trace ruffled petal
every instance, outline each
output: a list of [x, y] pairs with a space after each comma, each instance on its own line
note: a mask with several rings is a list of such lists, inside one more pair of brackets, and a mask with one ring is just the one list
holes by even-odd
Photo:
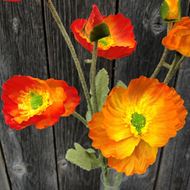
[[122, 15], [123, 14], [111, 15], [107, 17], [101, 16], [101, 14], [96, 6], [94, 6], [91, 14], [89, 18], [90, 19], [78, 19], [74, 21], [71, 25], [71, 29], [73, 33], [76, 40], [86, 49], [91, 52], [92, 52], [93, 48], [93, 44], [90, 42], [89, 37], [90, 33], [95, 25], [103, 23], [107, 24], [108, 27], [111, 35], [100, 40], [99, 39], [98, 50], [98, 56], [111, 60], [128, 56], [134, 52], [136, 48], [136, 43], [133, 30], [133, 27], [130, 20]]
[[[78, 105], [80, 101], [80, 96], [79, 98], [78, 91], [77, 92], [76, 88], [69, 86], [65, 81], [52, 79], [48, 79], [47, 81], [48, 85], [52, 90], [52, 92], [53, 94], [56, 90], [57, 97], [54, 98], [58, 105], [63, 105], [64, 107], [64, 113], [61, 115], [65, 117], [68, 116], [73, 113], [75, 109]], [[65, 97], [62, 97], [63, 92]]]
[[103, 17], [98, 8], [95, 4], [92, 6], [92, 11], [87, 21], [84, 29], [87, 35], [88, 35], [89, 37], [90, 33], [94, 27], [102, 23], [103, 19]]
[[104, 116], [104, 127], [106, 131], [109, 138], [115, 141], [120, 141], [127, 138], [131, 137], [132, 135], [130, 128], [130, 126], [126, 123], [125, 119], [126, 105], [126, 89], [120, 87], [117, 87], [113, 88], [107, 99], [105, 104], [102, 110], [102, 112]]
[[184, 17], [178, 22], [177, 22], [169, 32], [166, 37], [163, 38], [162, 43], [166, 48], [170, 50], [174, 50], [178, 52], [187, 57], [190, 57], [190, 18], [188, 17]]
[[141, 141], [137, 147], [135, 149], [131, 156], [125, 158], [121, 160], [114, 158], [108, 158], [108, 165], [113, 168], [117, 170], [119, 172], [124, 172], [126, 175], [141, 174], [145, 173], [148, 167], [155, 162], [158, 149], [150, 146], [145, 142], [143, 141]]
[[89, 129], [90, 127], [89, 136], [93, 141], [92, 145], [96, 148], [101, 150], [102, 154], [106, 157], [112, 157], [110, 156], [116, 157], [119, 159], [121, 159], [132, 154], [135, 148], [138, 144], [140, 140], [139, 138], [133, 137], [126, 138], [120, 141], [117, 141], [117, 142], [109, 138], [109, 137], [106, 132], [104, 124], [105, 123], [104, 120], [105, 119], [102, 113], [101, 112], [99, 113], [94, 114], [92, 120], [88, 123]]
[[3, 84], [2, 99], [4, 104], [3, 107], [3, 111], [5, 119], [6, 124], [15, 129], [19, 130], [31, 125], [35, 125], [37, 129], [42, 129], [55, 124], [59, 120], [60, 116], [67, 116], [73, 113], [77, 105], [79, 104], [80, 98], [77, 91], [74, 87], [70, 87], [65, 81], [50, 79], [46, 80], [42, 80], [28, 76], [14, 76]]
[[157, 97], [157, 101], [152, 105], [150, 114], [147, 113], [149, 118], [147, 126], [148, 130], [144, 135], [143, 133], [142, 138], [152, 146], [157, 147], [161, 147], [165, 145], [171, 137], [177, 136], [176, 135], [177, 131], [181, 129], [184, 125], [185, 123], [185, 119], [187, 115], [187, 111], [184, 106], [184, 102], [174, 89], [167, 86], [163, 84], [164, 85], [160, 86], [160, 92], [156, 95], [160, 97]]
[[114, 42], [112, 46], [120, 46], [127, 47], [133, 49], [136, 47], [136, 43], [134, 33], [134, 28], [132, 24], [130, 19], [126, 17], [122, 14], [118, 13], [120, 14], [112, 15], [110, 15], [104, 18], [103, 22], [107, 24], [109, 28], [111, 37], [112, 37]]

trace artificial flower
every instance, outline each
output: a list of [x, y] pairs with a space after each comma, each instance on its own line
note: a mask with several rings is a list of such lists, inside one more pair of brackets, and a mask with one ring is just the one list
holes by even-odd
[[170, 50], [174, 50], [178, 52], [187, 57], [190, 57], [190, 17], [183, 17], [179, 22], [175, 23], [173, 27], [169, 32], [167, 36], [163, 38], [162, 43], [164, 46]]
[[15, 75], [4, 83], [2, 89], [2, 99], [4, 104], [3, 109], [6, 124], [15, 129], [19, 130], [31, 125], [35, 125], [37, 129], [42, 129], [55, 124], [58, 120], [60, 116], [66, 117], [73, 113], [80, 100], [77, 90], [73, 87], [69, 86], [65, 81], [61, 80], [47, 79], [49, 80], [42, 80], [28, 76], [19, 76]]
[[94, 28], [102, 24], [106, 25], [109, 29], [110, 35], [100, 39], [98, 42], [98, 56], [106, 58], [111, 60], [128, 56], [133, 53], [136, 47], [136, 43], [133, 30], [133, 27], [131, 23], [130, 19], [126, 18], [124, 15], [120, 14], [105, 16], [102, 15], [96, 5], [93, 5], [93, 8], [89, 18], [87, 19], [78, 19], [73, 22], [71, 26], [71, 29], [74, 34], [75, 39], [85, 48], [89, 51], [92, 52], [93, 48], [93, 42], [91, 42], [90, 37], [91, 33], [92, 33]]
[[114, 87], [107, 98], [101, 112], [94, 114], [91, 121], [88, 124], [90, 132], [89, 131], [89, 136], [92, 140], [92, 146], [101, 151], [104, 157], [108, 158], [108, 165], [120, 172], [125, 172], [126, 175], [141, 174], [145, 173], [148, 166], [154, 163], [156, 158], [157, 152], [159, 147], [164, 147], [170, 138], [175, 136], [177, 131], [181, 129], [184, 125], [187, 112], [184, 106], [184, 102], [174, 89], [169, 87], [163, 83], [161, 83], [156, 79], [147, 78], [142, 75], [140, 78], [132, 80], [127, 88], [119, 87]]
[[164, 0], [161, 6], [161, 16], [164, 20], [171, 21], [179, 20], [181, 16], [181, 0]]

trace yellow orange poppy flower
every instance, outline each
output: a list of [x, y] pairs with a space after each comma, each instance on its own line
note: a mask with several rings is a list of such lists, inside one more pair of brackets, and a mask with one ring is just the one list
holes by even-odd
[[164, 1], [161, 6], [161, 15], [163, 19], [168, 20], [179, 20], [181, 16], [181, 0], [164, 0]]
[[190, 17], [183, 17], [179, 22], [175, 23], [174, 27], [170, 30], [167, 36], [163, 38], [162, 43], [164, 46], [170, 50], [174, 50], [178, 52], [187, 57], [190, 57]]
[[3, 84], [2, 91], [2, 99], [4, 104], [3, 109], [6, 124], [15, 129], [19, 130], [31, 125], [35, 125], [37, 129], [42, 129], [51, 126], [57, 122], [60, 116], [68, 116], [73, 113], [77, 105], [79, 104], [80, 98], [77, 91], [74, 87], [70, 87], [65, 81], [59, 80], [50, 79], [46, 80], [42, 80], [28, 76], [19, 76], [15, 75]]
[[104, 24], [108, 27], [110, 35], [102, 38], [98, 41], [98, 56], [106, 58], [111, 60], [124, 57], [129, 55], [134, 51], [136, 47], [136, 43], [133, 30], [133, 27], [131, 23], [130, 19], [126, 18], [124, 15], [120, 14], [115, 15], [103, 16], [96, 5], [93, 5], [93, 8], [89, 18], [87, 19], [78, 19], [73, 22], [71, 26], [71, 29], [73, 33], [76, 40], [85, 48], [89, 51], [92, 52], [93, 46], [93, 44], [90, 39], [90, 35], [94, 28], [100, 24]]
[[128, 88], [118, 87], [113, 88], [107, 99], [101, 112], [94, 114], [92, 119], [88, 124], [90, 131], [89, 136], [92, 140], [92, 146], [98, 149], [100, 149], [104, 157], [108, 158], [108, 165], [120, 172], [124, 172], [128, 175], [144, 173], [149, 165], [153, 164], [156, 158], [158, 148], [164, 146], [170, 138], [175, 136], [177, 131], [181, 129], [184, 125], [187, 112], [184, 106], [184, 102], [174, 89], [169, 87], [163, 83], [161, 83], [156, 79], [151, 79], [141, 76], [140, 78], [132, 80], [129, 85]]

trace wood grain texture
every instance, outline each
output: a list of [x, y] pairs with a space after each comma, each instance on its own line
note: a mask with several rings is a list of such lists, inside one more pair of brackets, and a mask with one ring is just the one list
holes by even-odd
[[[80, 123], [76, 121], [73, 117], [69, 117], [71, 118], [63, 119], [56, 125], [54, 129], [56, 140], [56, 149], [58, 169], [59, 181], [60, 189], [68, 190], [72, 190], [76, 189], [81, 190], [89, 190], [87, 189], [95, 190], [99, 189], [99, 170], [95, 170], [91, 172], [87, 172], [69, 163], [64, 159], [65, 155], [67, 149], [73, 147], [74, 142], [80, 142], [83, 146], [88, 147], [90, 146], [90, 142], [88, 138], [88, 132], [86, 128]], [[81, 87], [74, 64], [67, 47], [59, 31], [48, 10], [45, 4], [45, 16], [48, 52], [49, 66], [50, 76], [56, 78], [66, 80], [70, 84], [74, 85], [79, 91], [82, 98], [82, 102], [78, 110], [81, 114], [85, 115], [86, 107], [84, 103], [84, 98]], [[58, 1], [53, 1], [57, 9], [68, 32], [71, 37], [78, 54], [87, 79], [89, 78], [89, 65], [84, 65], [84, 59], [91, 58], [91, 55], [78, 44], [74, 39], [71, 33], [70, 29], [70, 25], [75, 19], [80, 18], [86, 18], [90, 13], [92, 4], [95, 3], [99, 6], [101, 11], [105, 14], [111, 13], [115, 13], [115, 9], [116, 1], [114, 0], [110, 1], [106, 0], [102, 1], [103, 0], [74, 0], [56, 0]], [[112, 63], [104, 59], [100, 59], [98, 67], [106, 67], [111, 77], [112, 71]]]
[[[119, 12], [123, 13], [133, 20], [136, 37], [138, 44], [136, 52], [128, 58], [122, 59], [116, 61], [115, 70], [115, 82], [118, 80], [122, 80], [128, 84], [131, 79], [139, 77], [141, 75], [150, 76], [158, 63], [160, 58], [163, 51], [163, 47], [161, 45], [161, 40], [166, 33], [166, 25], [162, 21], [159, 14], [159, 10], [162, 0], [157, 0], [153, 1], [145, 0], [144, 1], [138, 0], [134, 1], [132, 0], [124, 1], [120, 0], [119, 8]], [[157, 179], [157, 175], [159, 172], [160, 157], [163, 155], [158, 154], [157, 160], [155, 164], [149, 168], [146, 174], [139, 176], [127, 177], [123, 185], [122, 189], [137, 190], [145, 189], [148, 190], [154, 190], [156, 183]], [[183, 14], [187, 14], [189, 5], [189, 0], [182, 0], [182, 6]], [[159, 75], [159, 79], [163, 80], [167, 70], [162, 70]], [[175, 86], [175, 79], [171, 81], [171, 85]], [[164, 186], [161, 190], [168, 190]], [[172, 55], [170, 55], [168, 59], [169, 61]], [[168, 171], [164, 169], [165, 173]]]
[[4, 161], [3, 154], [1, 146], [0, 147], [0, 188], [2, 188], [4, 190], [10, 190], [9, 179], [9, 177], [6, 171], [6, 166]]
[[142, 1], [138, 0], [134, 1], [130, 0], [128, 1], [120, 1], [119, 8], [119, 12], [123, 13], [131, 19], [133, 24], [134, 24], [134, 28], [136, 39], [138, 43], [137, 48], [135, 52], [132, 56], [116, 61], [115, 80], [121, 79], [128, 84], [131, 79], [136, 78], [142, 75], [151, 76], [152, 72], [159, 60], [162, 53], [163, 49], [160, 44], [162, 38], [165, 33], [166, 25], [163, 24], [159, 15], [159, 8], [162, 0], [149, 1], [149, 0]]
[[[20, 4], [12, 3], [8, 3], [1, 1], [0, 4], [0, 85], [12, 75], [17, 74], [31, 75], [36, 77], [47, 78], [47, 67], [45, 49], [44, 32], [43, 28], [41, 2], [39, 1], [24, 1]], [[12, 130], [4, 124], [2, 113], [0, 114], [0, 138], [5, 158], [9, 176], [10, 176], [12, 190], [45, 190], [49, 189], [53, 190], [57, 190], [56, 166], [54, 156], [54, 145], [52, 128], [40, 131], [32, 127], [27, 128], [21, 131]], [[0, 186], [1, 190], [3, 190]]]
[[[189, 166], [190, 160], [190, 140], [189, 142], [190, 136], [190, 115], [188, 115], [186, 123], [186, 125], [178, 134], [176, 138], [172, 139], [168, 145], [164, 149], [162, 161], [160, 166], [158, 180], [156, 186], [156, 190], [188, 190], [190, 187], [190, 164]], [[186, 60], [188, 61], [184, 62], [179, 73], [179, 74], [176, 87], [177, 91], [181, 94], [182, 98], [184, 99], [186, 108], [190, 111], [190, 87], [189, 83], [190, 79], [190, 60]]]

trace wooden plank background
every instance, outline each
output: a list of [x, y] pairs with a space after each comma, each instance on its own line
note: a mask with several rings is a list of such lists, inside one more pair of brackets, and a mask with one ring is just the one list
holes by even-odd
[[[39, 131], [32, 127], [27, 128], [21, 131], [15, 131], [8, 128], [4, 123], [2, 113], [0, 113], [0, 190], [99, 190], [99, 170], [95, 170], [91, 172], [86, 172], [69, 163], [64, 159], [65, 153], [68, 148], [72, 147], [74, 142], [78, 142], [87, 147], [90, 145], [87, 136], [88, 131], [78, 121], [71, 117], [66, 119], [62, 119], [54, 127]], [[84, 98], [74, 65], [69, 52], [54, 21], [53, 20], [46, 5], [46, 0], [25, 0], [19, 4], [0, 2], [0, 85], [12, 75], [16, 74], [31, 75], [35, 77], [45, 78], [52, 77], [65, 80], [78, 88], [84, 102]], [[87, 17], [90, 13], [92, 4], [96, 3], [105, 15], [120, 12], [131, 18], [135, 28], [135, 32], [138, 43], [137, 51], [130, 57], [111, 62], [100, 58], [98, 68], [106, 67], [110, 75], [110, 87], [118, 80], [122, 80], [128, 84], [131, 79], [143, 75], [150, 76], [160, 57], [163, 49], [160, 43], [163, 36], [165, 35], [166, 29], [159, 16], [159, 8], [162, 0], [93, 0], [53, 0], [54, 3], [71, 37], [82, 62], [86, 77], [88, 77], [89, 71], [89, 65], [84, 65], [83, 60], [91, 55], [83, 49], [74, 39], [69, 28], [73, 20], [80, 17]], [[122, 185], [122, 190], [190, 190], [190, 115], [187, 119], [186, 127], [164, 148], [160, 151], [157, 161], [145, 174], [140, 176], [126, 177]], [[185, 101], [186, 106], [190, 111], [190, 61], [186, 60], [176, 78], [170, 83], [175, 86]], [[183, 8], [183, 14], [188, 16], [190, 0], [182, 0]], [[86, 105], [79, 105], [78, 111], [83, 114], [85, 113]], [[161, 80], [165, 72], [159, 76]]]

